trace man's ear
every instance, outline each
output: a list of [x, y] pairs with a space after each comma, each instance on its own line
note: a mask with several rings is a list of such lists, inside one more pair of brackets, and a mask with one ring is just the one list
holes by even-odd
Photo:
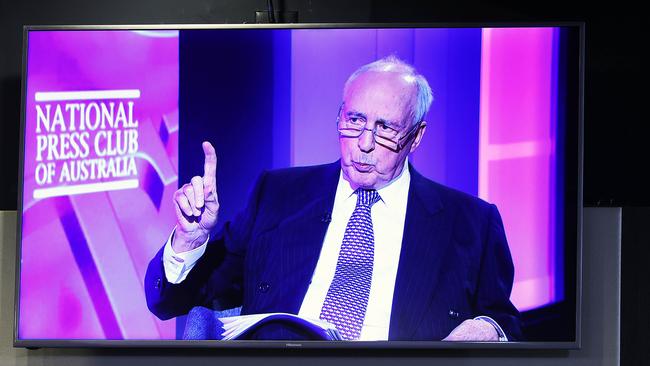
[[409, 153], [413, 153], [416, 150], [420, 143], [425, 133], [427, 124], [426, 121], [422, 121], [419, 127], [413, 142], [411, 145]]

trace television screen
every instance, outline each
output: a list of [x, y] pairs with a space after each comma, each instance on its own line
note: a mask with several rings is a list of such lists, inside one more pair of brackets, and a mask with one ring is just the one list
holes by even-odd
[[26, 27], [25, 34], [15, 336], [16, 346], [116, 346], [125, 345], [237, 347], [502, 347], [579, 348], [583, 24], [575, 23], [509, 25], [298, 25]]

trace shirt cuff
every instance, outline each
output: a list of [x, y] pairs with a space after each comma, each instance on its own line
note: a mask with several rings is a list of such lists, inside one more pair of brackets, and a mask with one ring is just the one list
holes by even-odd
[[501, 342], [505, 342], [509, 341], [505, 333], [498, 323], [495, 320], [488, 316], [478, 316], [473, 319], [476, 320], [481, 320], [487, 322], [492, 325], [495, 329], [498, 335], [498, 341]]
[[209, 238], [200, 246], [192, 250], [180, 253], [175, 252], [172, 247], [172, 242], [176, 228], [174, 228], [165, 245], [163, 253], [163, 263], [165, 274], [167, 281], [173, 284], [177, 284], [183, 281], [199, 259], [205, 252]]

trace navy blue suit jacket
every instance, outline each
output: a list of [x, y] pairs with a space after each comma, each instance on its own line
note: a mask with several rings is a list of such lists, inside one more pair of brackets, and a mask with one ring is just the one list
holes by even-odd
[[[150, 310], [161, 319], [167, 319], [187, 313], [193, 307], [199, 305], [212, 307], [216, 301], [221, 308], [242, 305], [242, 314], [277, 312], [298, 313], [315, 268], [329, 223], [340, 172], [340, 162], [325, 165], [264, 172], [257, 182], [245, 210], [208, 244], [206, 251], [184, 281], [176, 285], [167, 282], [164, 273], [161, 249], [149, 264], [145, 281], [147, 301]], [[499, 323], [510, 339], [520, 339], [519, 313], [509, 299], [513, 281], [513, 266], [501, 219], [496, 207], [477, 198], [443, 186], [424, 178], [410, 165], [411, 175], [403, 240], [396, 281], [390, 323], [389, 340], [441, 340], [464, 320], [480, 315], [490, 316]], [[276, 332], [268, 338], [292, 338], [285, 334]]]

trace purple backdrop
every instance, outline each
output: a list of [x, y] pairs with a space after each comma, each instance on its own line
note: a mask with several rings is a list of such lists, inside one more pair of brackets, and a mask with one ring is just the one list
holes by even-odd
[[174, 338], [174, 322], [159, 322], [147, 309], [142, 285], [147, 264], [175, 224], [171, 196], [177, 185], [178, 105], [178, 32], [82, 31], [43, 31], [29, 33], [26, 107], [19, 338], [136, 339]]

